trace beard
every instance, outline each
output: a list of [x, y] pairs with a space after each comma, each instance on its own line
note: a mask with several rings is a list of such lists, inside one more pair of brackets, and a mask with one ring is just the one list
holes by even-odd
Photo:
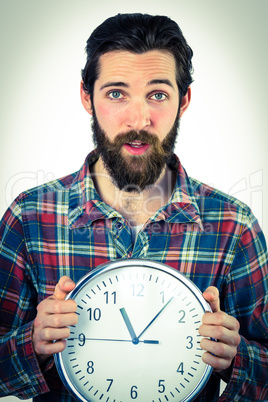
[[[98, 152], [101, 157], [105, 167], [109, 174], [115, 186], [120, 190], [138, 193], [153, 186], [159, 177], [165, 166], [168, 165], [172, 157], [176, 141], [179, 127], [179, 111], [172, 128], [161, 143], [156, 135], [151, 134], [144, 130], [136, 131], [132, 130], [122, 134], [118, 134], [113, 141], [110, 141], [104, 131], [100, 126], [93, 107], [93, 119], [92, 124], [93, 140]], [[145, 144], [150, 144], [149, 150], [142, 155], [122, 155], [122, 145], [134, 142], [139, 141]]]

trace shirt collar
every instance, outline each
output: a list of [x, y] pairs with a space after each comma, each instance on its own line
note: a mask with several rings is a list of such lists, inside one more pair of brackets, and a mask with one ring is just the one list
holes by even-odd
[[97, 161], [99, 156], [97, 150], [93, 150], [86, 158], [82, 168], [77, 173], [72, 184], [70, 191], [69, 214], [69, 224], [72, 229], [82, 227], [90, 226], [92, 222], [98, 219], [110, 219], [116, 217], [122, 217], [121, 214], [102, 201], [95, 188], [93, 180], [90, 171], [91, 166]]
[[168, 203], [161, 209], [155, 213], [151, 220], [164, 220], [171, 223], [196, 223], [203, 231], [203, 227], [201, 219], [199, 207], [195, 196], [191, 181], [188, 176], [185, 170], [181, 164], [179, 159], [174, 153], [168, 166], [173, 170], [175, 170], [177, 174], [177, 178], [174, 190], [170, 199]]
[[[122, 215], [111, 207], [103, 202], [96, 191], [90, 172], [90, 167], [94, 165], [98, 158], [97, 150], [93, 150], [87, 157], [82, 167], [77, 173], [72, 184], [70, 192], [69, 213], [69, 223], [72, 228], [89, 226], [94, 221], [98, 219], [108, 219], [116, 217], [122, 217]], [[168, 203], [151, 217], [150, 221], [155, 221], [164, 220], [171, 223], [197, 223], [202, 230], [202, 224], [199, 209], [190, 180], [180, 162], [178, 157], [174, 154], [169, 165], [169, 167], [177, 172], [177, 179], [173, 193]]]

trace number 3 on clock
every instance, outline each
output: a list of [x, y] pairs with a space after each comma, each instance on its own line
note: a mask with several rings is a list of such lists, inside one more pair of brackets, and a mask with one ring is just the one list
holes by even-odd
[[188, 349], [192, 349], [193, 347], [193, 337], [191, 336], [187, 336], [187, 338], [186, 338], [188, 341], [188, 345], [185, 347]]

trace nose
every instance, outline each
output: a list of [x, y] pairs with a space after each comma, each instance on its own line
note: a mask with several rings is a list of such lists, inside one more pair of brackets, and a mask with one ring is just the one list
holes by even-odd
[[126, 111], [125, 119], [125, 123], [128, 128], [128, 129], [132, 129], [138, 131], [144, 129], [149, 126], [151, 122], [150, 119], [150, 113], [149, 108], [145, 101], [141, 100], [136, 100], [134, 101], [129, 103], [128, 107]]

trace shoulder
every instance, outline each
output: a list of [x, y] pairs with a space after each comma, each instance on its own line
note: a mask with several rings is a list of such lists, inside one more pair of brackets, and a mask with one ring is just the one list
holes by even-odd
[[219, 203], [226, 203], [232, 205], [233, 205], [238, 208], [245, 209], [249, 210], [249, 208], [245, 203], [234, 197], [218, 189], [208, 185], [198, 180], [191, 177], [188, 178], [190, 182], [196, 198], [205, 198], [212, 201], [213, 202], [214, 200], [216, 204]]
[[16, 197], [3, 216], [1, 221], [17, 220], [23, 223], [25, 216], [34, 215], [42, 212], [56, 211], [59, 203], [63, 204], [66, 203], [66, 208], [69, 201], [69, 193], [71, 189], [77, 185], [77, 179], [76, 181], [77, 171], [76, 173], [70, 174], [58, 179], [36, 186], [21, 193]]
[[63, 177], [37, 186], [25, 191], [21, 193], [18, 197], [19, 200], [25, 200], [36, 197], [36, 196], [45, 194], [50, 193], [59, 193], [65, 191], [69, 191], [72, 186], [74, 185], [75, 177], [77, 176], [77, 172], [70, 174]]
[[202, 215], [208, 217], [219, 216], [220, 220], [234, 220], [238, 223], [243, 225], [250, 226], [254, 225], [256, 223], [256, 219], [252, 212], [250, 208], [247, 204], [232, 196], [218, 189], [212, 187], [202, 182], [191, 177], [189, 179], [193, 193]]
[[39, 202], [48, 200], [53, 201], [51, 200], [66, 201], [67, 203], [67, 198], [77, 198], [82, 197], [86, 190], [92, 195], [91, 193], [94, 193], [94, 185], [91, 178], [90, 173], [89, 166], [94, 163], [98, 157], [97, 153], [94, 149], [87, 157], [80, 169], [77, 171], [60, 178], [43, 184], [32, 188], [28, 190], [23, 192], [18, 196], [17, 201], [22, 204], [32, 203], [35, 200]]

